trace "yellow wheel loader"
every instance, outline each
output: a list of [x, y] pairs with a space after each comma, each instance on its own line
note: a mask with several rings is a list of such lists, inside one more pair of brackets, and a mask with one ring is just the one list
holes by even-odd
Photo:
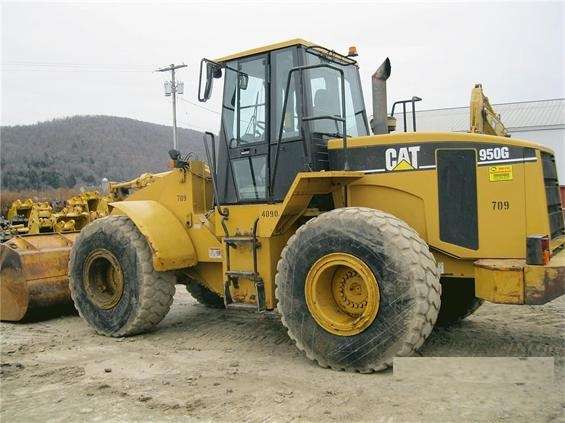
[[110, 336], [130, 336], [152, 329], [168, 312], [177, 284], [184, 284], [196, 299], [207, 306], [277, 312], [299, 350], [324, 367], [368, 373], [390, 367], [395, 356], [410, 356], [423, 344], [435, 324], [452, 324], [473, 312], [483, 300], [508, 304], [543, 304], [565, 293], [565, 238], [554, 155], [549, 149], [528, 141], [481, 134], [408, 132], [388, 133], [394, 125], [387, 112], [386, 81], [391, 72], [388, 58], [373, 76], [373, 119], [368, 122], [355, 54], [344, 54], [298, 39], [201, 62], [199, 101], [209, 100], [214, 80], [224, 78], [220, 136], [208, 132], [205, 139], [208, 163], [184, 159], [178, 151], [169, 151], [174, 169], [155, 178], [122, 201], [110, 203], [111, 215], [88, 224], [72, 246], [69, 264], [70, 292], [80, 314], [98, 333]]

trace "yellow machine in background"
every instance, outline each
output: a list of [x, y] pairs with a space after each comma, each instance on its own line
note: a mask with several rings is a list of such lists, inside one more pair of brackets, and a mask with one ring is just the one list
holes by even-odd
[[497, 114], [487, 98], [484, 94], [481, 84], [476, 84], [471, 93], [470, 110], [470, 133], [479, 133], [507, 137], [511, 137], [501, 120], [500, 114]]
[[368, 373], [390, 367], [395, 356], [409, 356], [422, 346], [435, 324], [449, 325], [474, 312], [483, 300], [513, 304], [542, 304], [565, 293], [564, 224], [559, 205], [559, 189], [553, 152], [537, 143], [478, 133], [406, 132], [389, 134], [390, 120], [387, 115], [386, 82], [391, 70], [388, 58], [373, 76], [373, 119], [369, 126], [356, 60], [298, 38], [212, 60], [202, 60], [200, 102], [210, 99], [214, 79], [224, 78], [221, 126], [218, 143], [211, 132], [205, 137], [208, 165], [198, 160], [184, 161], [179, 151], [169, 151], [174, 170], [153, 177], [123, 200], [110, 203], [111, 216], [91, 222], [80, 232], [71, 250], [68, 269], [72, 299], [84, 320], [100, 334], [120, 337], [146, 332], [159, 323], [169, 310], [177, 283], [184, 284], [196, 299], [207, 306], [277, 312], [296, 346], [323, 367]]
[[108, 215], [108, 204], [112, 197], [102, 195], [96, 191], [87, 191], [66, 200], [63, 210], [55, 211], [48, 202], [38, 202], [31, 199], [23, 200], [15, 200], [11, 205], [6, 216], [8, 227], [4, 230], [10, 235], [34, 234], [56, 232], [68, 232], [82, 229], [85, 225], [93, 220]]
[[52, 217], [53, 213], [53, 209], [48, 202], [36, 202], [31, 199], [23, 200], [17, 200], [13, 202], [7, 213], [6, 218], [10, 223], [10, 227], [6, 230], [11, 234], [16, 235], [32, 233], [52, 232], [54, 223]]
[[63, 209], [54, 215], [55, 225], [55, 232], [79, 231], [90, 222], [101, 217], [108, 215], [108, 204], [111, 200], [111, 196], [104, 196], [96, 191], [86, 191], [67, 200]]
[[114, 196], [102, 195], [96, 191], [87, 191], [65, 200], [65, 207], [56, 213], [48, 202], [36, 202], [30, 199], [24, 201], [16, 200], [11, 206], [6, 216], [8, 223], [3, 235], [7, 239], [0, 247], [0, 316], [2, 320], [16, 321], [22, 319], [30, 309], [66, 304], [70, 302], [70, 294], [68, 286], [67, 266], [70, 250], [79, 230], [94, 220], [108, 215], [108, 204]]

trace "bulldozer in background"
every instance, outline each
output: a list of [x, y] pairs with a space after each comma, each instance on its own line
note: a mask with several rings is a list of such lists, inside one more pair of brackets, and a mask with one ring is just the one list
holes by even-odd
[[82, 318], [100, 334], [118, 337], [143, 333], [158, 324], [169, 310], [177, 284], [184, 284], [195, 299], [206, 306], [271, 312], [276, 310], [296, 346], [323, 367], [368, 373], [390, 367], [395, 356], [411, 356], [424, 342], [435, 324], [450, 325], [473, 313], [484, 300], [505, 304], [543, 304], [565, 293], [565, 237], [553, 151], [533, 142], [475, 133], [421, 132], [388, 133], [392, 123], [387, 111], [386, 82], [392, 70], [388, 58], [373, 75], [373, 120], [368, 123], [354, 50], [347, 55], [298, 39], [201, 62], [199, 101], [210, 99], [214, 80], [224, 77], [221, 126], [218, 144], [213, 133], [205, 135], [207, 162], [183, 159], [179, 151], [169, 151], [173, 168], [122, 200], [110, 203], [111, 215], [90, 223], [78, 235], [71, 250], [68, 266], [71, 296]]
[[108, 215], [108, 203], [113, 197], [101, 195], [98, 191], [85, 191], [66, 200], [63, 208], [57, 212], [49, 202], [35, 201], [31, 199], [22, 200], [18, 199], [13, 202], [7, 212], [6, 217], [7, 222], [2, 229], [2, 239], [6, 240], [16, 235], [48, 233], [55, 232], [67, 232], [80, 230], [88, 223], [97, 218]]
[[54, 215], [55, 223], [55, 232], [59, 232], [80, 231], [86, 225], [94, 220], [109, 214], [108, 203], [113, 199], [107, 195], [102, 195], [97, 191], [85, 191], [78, 195], [72, 197], [65, 202], [65, 207], [58, 213]]
[[53, 231], [53, 207], [47, 202], [38, 202], [31, 199], [21, 200], [17, 198], [11, 205], [7, 212], [6, 218], [10, 224], [8, 230], [9, 233], [16, 234], [40, 233]]

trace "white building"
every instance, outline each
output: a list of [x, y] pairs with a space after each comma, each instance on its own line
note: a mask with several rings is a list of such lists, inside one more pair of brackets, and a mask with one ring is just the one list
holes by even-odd
[[[501, 115], [501, 119], [513, 138], [517, 138], [536, 142], [549, 147], [555, 152], [560, 184], [565, 186], [565, 98], [557, 99], [510, 103], [492, 104], [495, 111]], [[416, 130], [421, 131], [446, 131], [465, 132], [469, 130], [469, 107], [464, 107], [439, 109], [418, 111], [418, 106], [422, 103], [416, 103]], [[394, 113], [397, 120], [397, 131], [403, 131], [403, 120], [402, 113]], [[412, 114], [407, 112], [407, 130], [412, 131]], [[407, 103], [407, 111], [412, 106]]]

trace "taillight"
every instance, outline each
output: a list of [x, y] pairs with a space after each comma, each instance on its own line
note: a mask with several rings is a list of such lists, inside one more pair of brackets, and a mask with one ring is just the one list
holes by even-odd
[[549, 236], [545, 235], [533, 235], [527, 237], [526, 254], [526, 263], [532, 265], [545, 265], [549, 262], [551, 257]]

